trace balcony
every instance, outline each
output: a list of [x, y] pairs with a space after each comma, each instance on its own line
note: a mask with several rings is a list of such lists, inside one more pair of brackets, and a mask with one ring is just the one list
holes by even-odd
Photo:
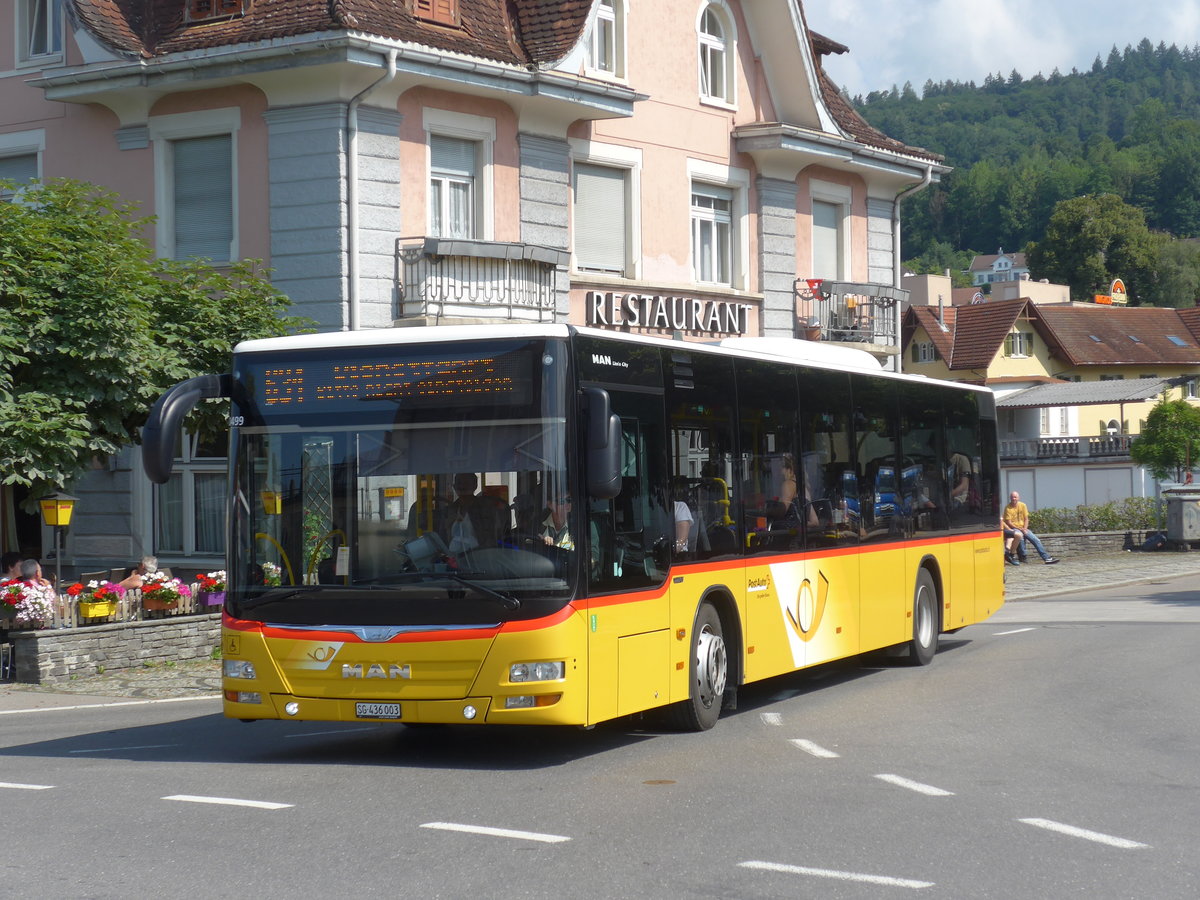
[[1116, 459], [1128, 461], [1130, 444], [1135, 436], [1122, 434], [1107, 436], [1068, 436], [1032, 439], [1000, 440], [1000, 457], [1003, 463], [1022, 462], [1072, 462], [1093, 459]]
[[432, 237], [401, 238], [397, 242], [397, 282], [400, 287], [399, 313], [401, 320], [422, 318], [433, 321], [449, 318], [478, 320], [487, 319], [542, 323], [554, 321], [559, 298], [558, 275], [569, 264], [569, 254], [565, 251], [528, 244]]
[[899, 304], [908, 298], [908, 291], [882, 284], [842, 282], [816, 279], [796, 279], [798, 338], [855, 344], [876, 354], [893, 356], [899, 353]]

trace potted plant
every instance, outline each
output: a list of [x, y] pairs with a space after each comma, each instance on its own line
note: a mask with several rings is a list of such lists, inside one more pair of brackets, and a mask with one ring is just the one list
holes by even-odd
[[191, 596], [190, 588], [178, 578], [171, 578], [161, 571], [148, 574], [144, 577], [142, 589], [142, 604], [144, 610], [169, 610], [178, 608], [179, 602], [183, 599]]
[[263, 573], [264, 584], [268, 586], [279, 586], [281, 583], [281, 568], [278, 564], [270, 562], [265, 562], [261, 564], [261, 569]]
[[81, 618], [96, 618], [114, 615], [117, 611], [118, 602], [126, 591], [121, 586], [110, 581], [91, 580], [86, 586], [78, 582], [68, 587], [66, 593], [78, 601], [79, 614]]
[[16, 627], [37, 629], [42, 628], [52, 619], [55, 599], [52, 589], [35, 586], [19, 580], [10, 580], [0, 584], [0, 608], [5, 611], [5, 618], [11, 617]]
[[220, 570], [196, 575], [198, 602], [206, 606], [219, 606], [224, 604], [227, 586], [226, 570]]

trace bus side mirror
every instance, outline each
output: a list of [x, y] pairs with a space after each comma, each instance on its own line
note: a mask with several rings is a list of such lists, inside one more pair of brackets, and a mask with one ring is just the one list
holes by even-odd
[[595, 387], [583, 388], [586, 416], [586, 467], [587, 489], [590, 496], [596, 499], [611, 499], [619, 494], [621, 486], [621, 426], [619, 417], [612, 413], [610, 398], [606, 390]]
[[227, 398], [231, 396], [232, 379], [229, 374], [197, 376], [179, 383], [167, 390], [154, 404], [143, 428], [143, 467], [149, 479], [156, 484], [165, 484], [170, 478], [175, 451], [175, 437], [183, 419], [201, 399], [216, 398]]

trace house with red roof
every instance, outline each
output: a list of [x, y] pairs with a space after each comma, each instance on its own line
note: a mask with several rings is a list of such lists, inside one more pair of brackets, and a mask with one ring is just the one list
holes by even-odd
[[906, 310], [902, 332], [905, 372], [989, 386], [996, 393], [1004, 491], [1016, 489], [1040, 506], [1076, 506], [1135, 496], [1155, 496], [1157, 488], [1152, 478], [1129, 459], [1129, 442], [1139, 433], [1150, 410], [1161, 398], [1196, 400], [1200, 368], [1200, 309], [1107, 306], [1089, 303], [1046, 304], [1024, 298], [954, 306], [915, 305]]
[[[495, 323], [562, 322], [703, 340], [738, 335], [852, 340], [896, 368], [900, 346], [900, 198], [939, 180], [948, 168], [936, 154], [892, 140], [859, 117], [826, 74], [822, 61], [849, 48], [809, 30], [800, 0], [660, 0], [215, 0], [12, 0], [0, 6], [16, 39], [0, 44], [0, 177], [21, 181], [65, 176], [102, 185], [156, 217], [155, 250], [163, 258], [262, 259], [293, 309], [331, 331], [449, 322]], [[215, 565], [224, 550], [218, 508], [206, 500], [223, 492], [224, 465], [215, 442], [188, 435], [174, 482], [152, 490], [132, 449], [75, 488], [81, 499], [68, 541], [67, 562], [87, 571], [155, 553], [163, 564]]]

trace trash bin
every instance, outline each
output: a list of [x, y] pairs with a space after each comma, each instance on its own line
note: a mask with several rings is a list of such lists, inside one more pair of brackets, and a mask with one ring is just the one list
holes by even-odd
[[1167, 503], [1167, 539], [1176, 546], [1189, 544], [1200, 541], [1200, 488], [1192, 486], [1163, 489], [1163, 496]]

